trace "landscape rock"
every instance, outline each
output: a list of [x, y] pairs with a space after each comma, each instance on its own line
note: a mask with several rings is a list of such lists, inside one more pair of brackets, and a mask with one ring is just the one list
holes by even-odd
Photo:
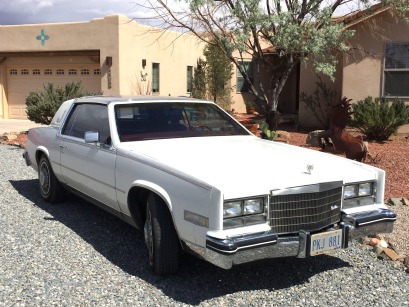
[[406, 198], [402, 198], [403, 202], [403, 205], [408, 206], [409, 206], [409, 200]]
[[385, 236], [381, 234], [376, 234], [372, 236], [369, 237], [374, 238], [376, 238], [380, 240], [385, 240]]
[[318, 134], [324, 131], [322, 130], [317, 130], [310, 132], [307, 137], [306, 142], [309, 145], [315, 147], [322, 147], [322, 145], [321, 138], [317, 135], [320, 135]]
[[291, 136], [289, 132], [285, 131], [277, 130], [276, 133], [277, 133], [277, 137], [276, 137], [275, 141], [287, 143], [288, 144], [290, 140], [290, 136]]
[[5, 141], [13, 141], [17, 139], [17, 135], [13, 134], [6, 134], [2, 136], [4, 142]]
[[398, 206], [403, 205], [403, 198], [391, 198], [389, 202], [390, 205], [394, 206]]
[[[389, 246], [387, 247], [395, 251], [396, 254], [401, 255], [402, 255], [402, 254], [399, 249], [395, 246], [396, 245], [390, 242], [388, 242]], [[403, 258], [406, 256], [401, 256], [401, 258]]]
[[382, 248], [386, 248], [388, 247], [388, 243], [384, 240], [382, 239], [378, 242], [377, 246], [381, 247]]
[[404, 259], [403, 264], [407, 267], [409, 267], [409, 256], [406, 256]]
[[379, 245], [377, 244], [381, 241], [379, 239], [375, 238], [371, 238], [368, 243], [370, 246], [374, 246]]
[[385, 248], [383, 252], [388, 256], [391, 260], [396, 261], [400, 259], [399, 255], [396, 254], [393, 250], [389, 248]]
[[384, 250], [385, 249], [381, 247], [376, 245], [377, 246], [374, 246], [373, 250], [376, 254], [378, 257], [385, 258], [380, 256], [383, 254]]

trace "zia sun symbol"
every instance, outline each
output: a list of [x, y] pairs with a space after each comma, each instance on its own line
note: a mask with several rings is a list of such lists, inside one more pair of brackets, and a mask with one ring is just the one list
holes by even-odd
[[40, 35], [37, 36], [36, 39], [41, 41], [41, 45], [43, 46], [45, 45], [45, 41], [49, 39], [49, 35], [46, 35], [44, 29], [42, 29]]

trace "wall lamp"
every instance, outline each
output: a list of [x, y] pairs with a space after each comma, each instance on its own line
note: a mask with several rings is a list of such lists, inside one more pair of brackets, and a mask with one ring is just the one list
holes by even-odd
[[107, 56], [105, 62], [107, 66], [112, 66], [112, 56]]

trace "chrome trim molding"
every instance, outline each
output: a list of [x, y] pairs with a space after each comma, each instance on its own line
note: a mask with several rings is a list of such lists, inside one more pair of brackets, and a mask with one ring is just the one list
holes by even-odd
[[350, 236], [356, 238], [354, 237], [359, 237], [381, 233], [391, 233], [393, 230], [393, 225], [396, 220], [396, 213], [388, 209], [376, 209], [378, 210], [357, 213], [345, 215], [343, 215], [342, 220], [350, 229]]
[[314, 193], [340, 188], [344, 185], [342, 181], [336, 181], [334, 182], [330, 182], [322, 183], [311, 185], [301, 186], [288, 188], [277, 190], [271, 190], [270, 192], [270, 196], [286, 195], [293, 194]]

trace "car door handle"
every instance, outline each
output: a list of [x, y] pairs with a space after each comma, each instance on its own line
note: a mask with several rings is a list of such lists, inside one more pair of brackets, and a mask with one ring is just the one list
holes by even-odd
[[64, 150], [68, 148], [68, 146], [64, 145], [59, 145], [60, 149], [61, 149], [61, 153], [64, 153]]

